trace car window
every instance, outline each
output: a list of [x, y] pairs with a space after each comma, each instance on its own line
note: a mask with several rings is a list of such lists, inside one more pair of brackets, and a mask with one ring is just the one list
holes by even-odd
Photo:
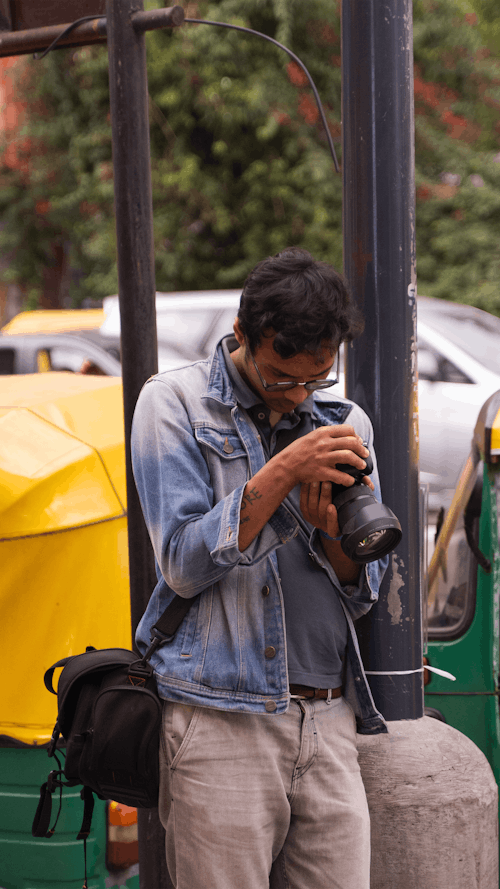
[[418, 349], [418, 374], [420, 380], [426, 380], [434, 382], [441, 382], [471, 384], [473, 381], [459, 368], [452, 362], [423, 340], [419, 338]]
[[0, 351], [0, 375], [10, 375], [15, 373], [15, 353], [14, 349], [10, 348], [2, 348]]
[[459, 310], [446, 311], [446, 301], [435, 301], [443, 303], [444, 309], [433, 307], [433, 311], [425, 313], [425, 321], [453, 343], [461, 348], [469, 355], [492, 372], [500, 374], [500, 320], [494, 316], [467, 306], [463, 307], [463, 313]]
[[85, 351], [78, 348], [71, 348], [56, 346], [48, 349], [50, 360], [50, 370], [55, 371], [63, 371], [80, 372], [85, 361], [89, 359]]

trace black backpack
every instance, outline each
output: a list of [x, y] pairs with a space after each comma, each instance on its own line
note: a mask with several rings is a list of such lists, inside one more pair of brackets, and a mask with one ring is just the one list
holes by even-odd
[[[76, 839], [87, 840], [90, 830], [95, 794], [99, 797], [139, 808], [155, 808], [158, 804], [159, 780], [159, 750], [162, 704], [157, 691], [156, 681], [149, 661], [155, 650], [173, 640], [176, 631], [196, 597], [186, 600], [176, 595], [152, 629], [150, 647], [141, 659], [132, 651], [119, 648], [99, 650], [89, 646], [85, 653], [61, 659], [46, 671], [44, 678], [46, 688], [58, 697], [58, 716], [48, 749], [48, 755], [56, 760], [58, 768], [51, 771], [40, 792], [40, 797], [32, 828], [32, 836], [50, 838], [54, 833], [61, 808], [63, 786], [84, 785], [81, 794], [84, 805], [82, 826]], [[59, 809], [54, 825], [49, 830], [53, 794], [59, 791]], [[54, 671], [63, 666], [56, 693], [52, 684]], [[57, 755], [65, 756], [64, 767]]]

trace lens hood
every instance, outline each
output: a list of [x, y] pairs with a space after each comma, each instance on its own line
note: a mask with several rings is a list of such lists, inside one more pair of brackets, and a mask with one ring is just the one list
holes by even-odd
[[377, 560], [395, 548], [401, 540], [402, 532], [399, 521], [390, 508], [379, 502], [367, 486], [356, 484], [348, 488], [344, 488], [331, 498], [337, 509], [342, 551], [353, 561], [363, 563]]

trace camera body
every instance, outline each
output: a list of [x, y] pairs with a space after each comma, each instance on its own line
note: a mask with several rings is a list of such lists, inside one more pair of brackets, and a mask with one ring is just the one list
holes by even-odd
[[[337, 464], [336, 469], [353, 477], [355, 486], [363, 484], [363, 478], [372, 474], [373, 470], [373, 462], [371, 457], [369, 454], [365, 461], [366, 463], [366, 468], [362, 470], [355, 467], [349, 464]], [[334, 502], [334, 496], [346, 490], [345, 486], [341, 484], [332, 484], [332, 502]]]
[[341, 546], [344, 553], [354, 562], [365, 563], [379, 559], [395, 548], [402, 538], [401, 526], [395, 514], [386, 506], [378, 501], [371, 490], [363, 482], [363, 478], [373, 473], [373, 461], [369, 455], [366, 459], [366, 468], [361, 470], [349, 464], [337, 464], [337, 469], [351, 476], [355, 483], [349, 487], [339, 484], [332, 484], [332, 502], [336, 506], [341, 537]]

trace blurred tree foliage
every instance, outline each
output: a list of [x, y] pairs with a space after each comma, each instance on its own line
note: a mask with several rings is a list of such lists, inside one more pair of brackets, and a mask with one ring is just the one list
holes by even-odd
[[[256, 261], [290, 243], [300, 244], [341, 266], [341, 176], [336, 175], [306, 77], [284, 52], [258, 37], [207, 26], [187, 24], [179, 31], [156, 31], [147, 35], [157, 290], [238, 286]], [[28, 138], [25, 170], [2, 171], [0, 252], [13, 255], [6, 276], [29, 283], [35, 300], [42, 282], [44, 264], [53, 260], [54, 244], [64, 243], [73, 272], [71, 290], [74, 299], [104, 296], [117, 291], [113, 202], [113, 184], [106, 47], [51, 52], [44, 60], [27, 62], [21, 84], [29, 110], [24, 133]], [[340, 31], [335, 5], [327, 0], [312, 0], [307, 4], [293, 0], [249, 0], [241, 17], [241, 4], [231, 0], [188, 5], [187, 14], [249, 26], [289, 45], [308, 65], [326, 106], [333, 137], [340, 139]]]
[[[253, 36], [202, 25], [187, 24], [177, 31], [156, 31], [147, 35], [157, 290], [174, 290], [240, 286], [248, 270], [261, 258], [293, 243], [342, 266], [341, 208], [341, 177], [336, 174], [309, 85], [301, 69], [276, 47]], [[500, 314], [496, 283], [500, 275], [500, 170], [498, 109], [500, 105], [500, 66], [493, 38], [500, 16], [491, 0], [414, 0], [418, 280], [420, 292], [476, 304]], [[52, 52], [42, 61], [27, 60], [20, 68], [19, 86], [27, 111], [16, 164], [0, 166], [0, 254], [11, 258], [3, 277], [24, 286], [34, 307], [43, 288], [44, 270], [64, 256], [69, 270], [69, 292], [75, 305], [87, 297], [99, 298], [117, 291], [107, 61], [105, 46]], [[312, 74], [324, 103], [330, 129], [340, 157], [340, 5], [329, 0], [247, 0], [243, 8], [236, 0], [185, 3], [186, 16], [244, 24], [283, 42], [301, 58]]]
[[500, 316], [500, 8], [496, 0], [414, 0], [415, 116], [416, 142], [417, 248], [417, 274], [419, 291], [428, 295], [473, 304]]

